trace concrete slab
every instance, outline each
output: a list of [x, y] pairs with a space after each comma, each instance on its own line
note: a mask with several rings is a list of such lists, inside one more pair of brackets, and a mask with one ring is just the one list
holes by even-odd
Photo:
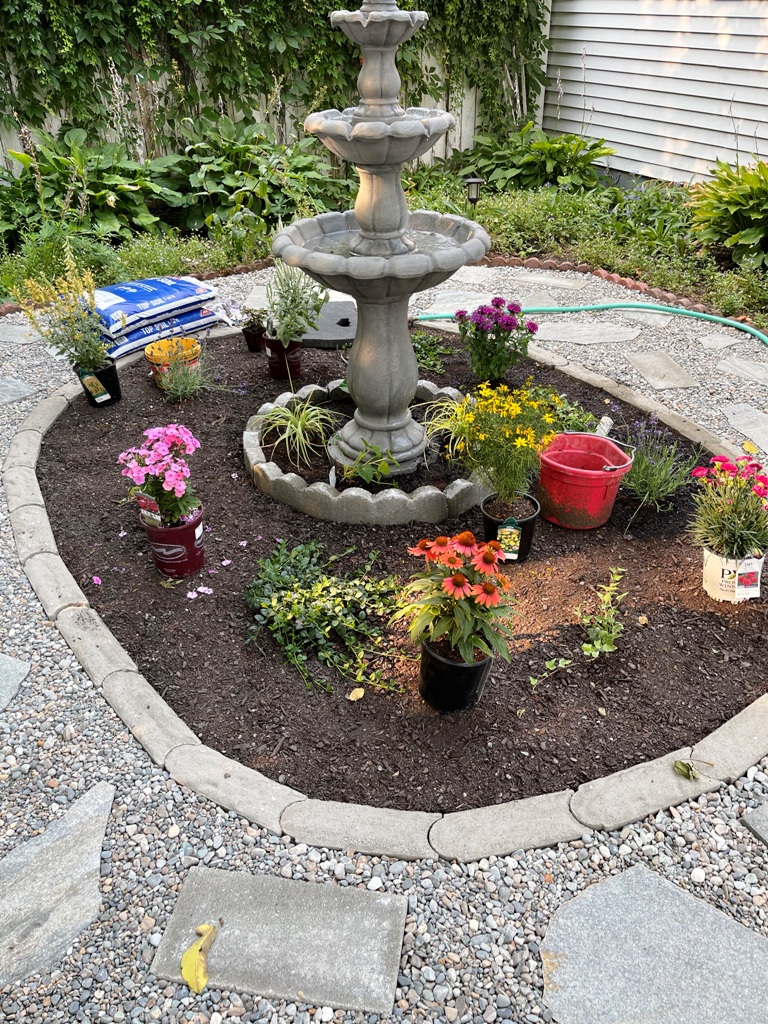
[[656, 390], [696, 387], [698, 383], [689, 373], [666, 353], [661, 350], [650, 351], [628, 354], [625, 357], [651, 385]]
[[560, 342], [584, 345], [626, 344], [637, 339], [641, 329], [602, 320], [586, 322], [564, 322], [554, 323], [548, 322], [541, 325], [536, 335], [537, 342]]
[[622, 315], [633, 321], [652, 327], [661, 329], [667, 326], [672, 322], [673, 316], [669, 314], [658, 312], [639, 310], [621, 310]]
[[760, 761], [768, 752], [768, 695], [763, 695], [743, 710], [695, 745], [691, 757], [694, 764], [708, 775], [732, 784], [750, 767]]
[[209, 986], [310, 1004], [388, 1015], [393, 1007], [407, 903], [403, 896], [238, 872], [196, 867], [190, 870], [152, 964], [154, 974], [178, 983], [181, 979], [179, 965], [182, 954], [196, 938], [195, 929], [202, 923], [214, 923], [218, 930], [208, 955]]
[[0, 653], [0, 711], [4, 710], [14, 698], [20, 687], [21, 683], [29, 672], [32, 663]]
[[281, 829], [299, 842], [334, 849], [353, 849], [361, 853], [381, 854], [405, 860], [417, 860], [434, 856], [434, 850], [428, 839], [429, 830], [441, 815], [412, 811], [405, 811], [329, 801], [307, 799], [289, 806], [281, 817]]
[[50, 825], [42, 835], [21, 844], [0, 862], [0, 987], [19, 981], [32, 973], [45, 973], [65, 954], [66, 950], [97, 916], [100, 902], [99, 882], [101, 849], [115, 791], [114, 786], [101, 781], [73, 804], [64, 817]]
[[544, 999], [558, 1024], [722, 1024], [755, 1024], [766, 1019], [768, 996], [768, 940], [640, 865], [591, 887], [556, 911], [541, 948], [544, 972]]
[[155, 763], [162, 766], [171, 750], [183, 744], [191, 745], [200, 744], [199, 739], [159, 695], [144, 677], [135, 672], [117, 671], [108, 676], [103, 682], [103, 695]]
[[736, 345], [746, 340], [747, 336], [744, 332], [715, 332], [704, 335], [699, 339], [704, 349], [713, 351], [722, 350]]
[[4, 318], [0, 323], [0, 343], [4, 343], [12, 347], [19, 346], [24, 346], [42, 341], [41, 336], [29, 326], [19, 325], [8, 323]]
[[660, 758], [640, 764], [582, 785], [570, 800], [570, 812], [587, 827], [609, 831], [643, 819], [650, 814], [718, 788], [721, 782], [706, 775], [699, 764], [700, 778], [689, 780], [675, 772], [673, 765], [676, 760], [691, 760], [691, 748], [682, 748]]
[[764, 452], [768, 452], [768, 414], [762, 412], [755, 407], [747, 403], [724, 404], [722, 411], [730, 425], [751, 440]]
[[735, 356], [729, 356], [717, 363], [717, 370], [761, 385], [768, 386], [768, 364]]
[[541, 272], [522, 272], [513, 278], [515, 289], [519, 286], [526, 286], [538, 288], [557, 289], [574, 292], [582, 290], [591, 278], [584, 276], [577, 278], [570, 278], [561, 273]]
[[447, 814], [434, 825], [430, 833], [430, 843], [439, 854], [449, 860], [471, 861], [492, 855], [505, 856], [516, 850], [544, 847], [578, 838], [585, 833], [584, 825], [570, 813], [569, 803], [573, 790], [559, 792], [477, 809]]
[[324, 305], [319, 316], [318, 327], [304, 335], [302, 339], [302, 344], [307, 347], [322, 348], [337, 348], [346, 345], [351, 345], [355, 337], [357, 326], [357, 305], [355, 301], [348, 299], [342, 302], [329, 302]]
[[233, 810], [255, 823], [281, 833], [280, 819], [288, 805], [305, 799], [303, 794], [280, 784], [200, 743], [174, 747], [166, 758], [165, 767], [177, 782], [229, 809]]
[[740, 821], [755, 837], [768, 847], [768, 801], [744, 814]]
[[37, 394], [37, 388], [31, 387], [28, 383], [12, 378], [4, 377], [0, 377], [0, 406], [12, 403]]

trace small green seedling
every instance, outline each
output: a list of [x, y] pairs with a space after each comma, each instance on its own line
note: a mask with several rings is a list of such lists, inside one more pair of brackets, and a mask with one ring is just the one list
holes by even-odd
[[590, 638], [581, 645], [582, 652], [587, 656], [594, 659], [603, 653], [616, 651], [616, 641], [624, 630], [624, 625], [619, 616], [619, 605], [627, 595], [618, 591], [619, 585], [625, 572], [624, 568], [611, 567], [609, 584], [598, 587], [598, 609], [592, 613], [583, 612], [580, 607], [575, 609], [580, 624]]

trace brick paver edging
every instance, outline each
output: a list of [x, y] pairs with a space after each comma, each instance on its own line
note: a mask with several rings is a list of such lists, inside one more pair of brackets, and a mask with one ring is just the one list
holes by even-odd
[[[46, 614], [56, 625], [93, 682], [155, 763], [165, 768], [176, 781], [261, 826], [312, 845], [410, 859], [441, 857], [464, 862], [572, 840], [591, 830], [613, 830], [733, 781], [768, 753], [768, 695], [764, 695], [697, 744], [568, 790], [476, 809], [445, 814], [403, 811], [312, 799], [206, 747], [160, 697], [90, 605], [58, 553], [36, 477], [36, 465], [44, 433], [81, 393], [79, 381], [60, 388], [32, 411], [13, 438], [3, 468], [3, 480], [19, 559]], [[612, 380], [531, 345], [528, 355], [655, 415], [684, 436], [714, 452], [737, 453], [706, 430]], [[701, 775], [693, 781], [678, 775], [672, 767], [677, 759], [693, 761]]]

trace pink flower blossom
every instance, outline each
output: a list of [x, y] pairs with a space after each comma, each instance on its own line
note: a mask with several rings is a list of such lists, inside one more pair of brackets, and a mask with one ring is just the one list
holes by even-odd
[[102, 580], [97, 576], [93, 576], [92, 579], [94, 585], [99, 586], [102, 584]]
[[186, 597], [191, 600], [197, 599], [198, 595], [196, 591], [189, 591], [186, 593]]
[[231, 564], [231, 560], [229, 559], [223, 559], [220, 564], [225, 567]]

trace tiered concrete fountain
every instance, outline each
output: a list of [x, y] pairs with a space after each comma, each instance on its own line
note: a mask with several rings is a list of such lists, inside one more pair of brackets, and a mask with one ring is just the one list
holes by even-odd
[[[400, 11], [395, 0], [365, 0], [358, 11], [334, 11], [330, 21], [362, 49], [362, 68], [358, 80], [360, 104], [342, 111], [328, 110], [309, 115], [304, 127], [334, 153], [357, 167], [361, 184], [354, 211], [328, 213], [295, 222], [276, 236], [272, 251], [290, 265], [297, 266], [325, 286], [353, 296], [358, 304], [358, 325], [348, 364], [347, 383], [357, 409], [328, 450], [334, 462], [351, 466], [370, 444], [391, 452], [398, 461], [392, 475], [411, 472], [425, 452], [425, 429], [413, 419], [409, 406], [417, 392], [418, 372], [408, 328], [408, 303], [412, 294], [438, 285], [462, 267], [483, 257], [490, 247], [489, 236], [475, 221], [427, 211], [409, 212], [401, 184], [402, 164], [428, 152], [454, 124], [453, 116], [440, 110], [401, 107], [398, 98], [401, 82], [396, 65], [396, 50], [429, 19], [425, 12]], [[410, 519], [437, 522], [437, 502], [428, 517], [405, 510], [399, 520], [365, 518], [361, 521], [406, 522]], [[460, 507], [448, 505], [441, 516], [460, 514], [477, 498], [466, 491]], [[340, 516], [312, 512], [336, 520]]]

